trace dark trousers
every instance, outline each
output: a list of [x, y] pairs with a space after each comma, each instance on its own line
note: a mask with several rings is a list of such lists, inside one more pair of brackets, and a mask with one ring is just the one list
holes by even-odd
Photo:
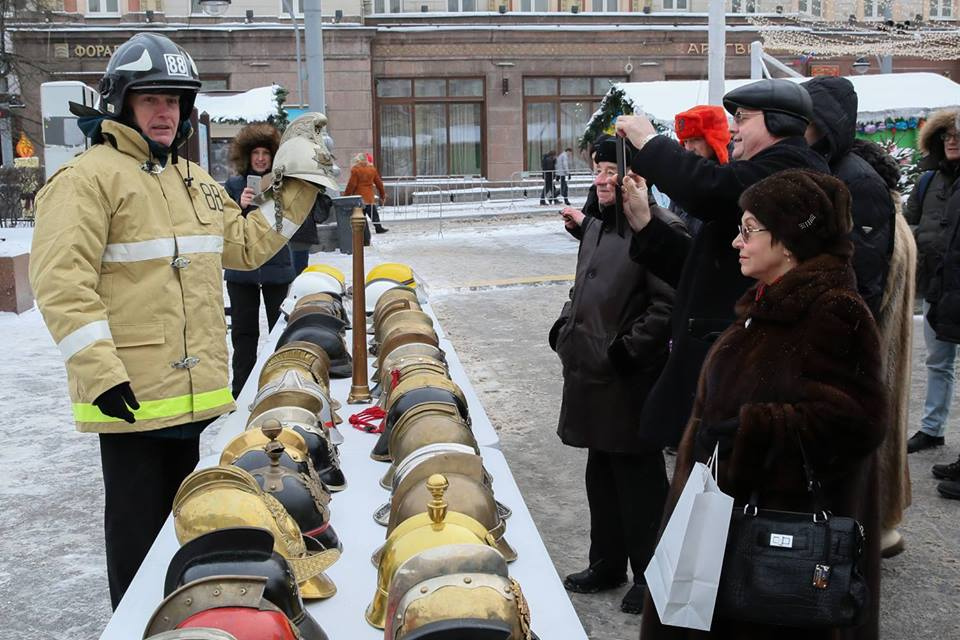
[[309, 256], [309, 250], [292, 250], [293, 262], [295, 272], [298, 276], [308, 266]]
[[568, 199], [568, 191], [567, 176], [559, 176], [560, 188], [560, 194], [566, 203]]
[[609, 453], [589, 448], [586, 469], [586, 485], [591, 524], [589, 562], [605, 575], [618, 576], [623, 574], [629, 561], [635, 584], [644, 583], [643, 573], [652, 555], [661, 521], [668, 488], [668, 482], [662, 453], [626, 454]]
[[556, 192], [554, 184], [554, 171], [548, 171], [543, 173], [544, 185], [540, 195], [541, 204], [545, 204], [547, 198], [554, 200], [556, 199]]
[[378, 210], [377, 206], [372, 204], [368, 204], [364, 206], [365, 210], [365, 214], [371, 219], [374, 224], [375, 230], [380, 231], [382, 228], [380, 221]]
[[105, 494], [104, 525], [108, 581], [112, 606], [116, 609], [158, 534], [171, 510], [174, 497], [183, 479], [195, 469], [199, 458], [199, 436], [185, 439], [159, 437], [138, 433], [100, 434], [100, 448]]
[[227, 288], [230, 299], [231, 317], [231, 340], [233, 348], [232, 366], [233, 370], [232, 391], [234, 398], [238, 396], [256, 363], [259, 334], [259, 310], [261, 291], [263, 296], [268, 324], [271, 330], [280, 316], [280, 305], [286, 296], [290, 284], [255, 284], [227, 282]]

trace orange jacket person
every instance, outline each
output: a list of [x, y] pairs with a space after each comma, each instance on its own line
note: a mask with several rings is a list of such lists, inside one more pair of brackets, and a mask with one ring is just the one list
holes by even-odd
[[370, 217], [374, 224], [376, 233], [384, 233], [389, 230], [381, 226], [378, 211], [374, 197], [374, 186], [379, 193], [381, 203], [386, 203], [386, 195], [383, 183], [378, 171], [368, 158], [367, 154], [359, 153], [354, 157], [348, 184], [343, 193], [344, 196], [357, 195], [361, 196], [365, 204], [365, 213]]

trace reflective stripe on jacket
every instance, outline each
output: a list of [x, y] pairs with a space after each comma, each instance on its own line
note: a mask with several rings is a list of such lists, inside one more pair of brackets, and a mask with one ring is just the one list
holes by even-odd
[[[302, 222], [316, 198], [317, 187], [296, 179], [284, 183], [282, 231], [277, 232], [273, 200], [245, 218], [220, 185], [197, 165], [190, 162], [191, 186], [186, 186], [187, 161], [152, 167], [147, 143], [137, 131], [113, 121], [104, 121], [102, 130], [108, 143], [98, 144], [62, 167], [36, 196], [37, 214], [30, 261], [30, 280], [45, 321], [64, 358], [75, 419], [79, 431], [105, 432], [148, 431], [214, 417], [235, 408], [227, 383], [228, 368], [221, 268], [254, 269], [275, 254]], [[128, 380], [141, 406], [132, 425], [103, 415], [91, 402], [107, 389]]]

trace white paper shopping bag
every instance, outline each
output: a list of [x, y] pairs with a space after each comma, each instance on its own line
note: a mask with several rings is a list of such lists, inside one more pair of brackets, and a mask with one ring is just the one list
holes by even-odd
[[734, 499], [720, 491], [716, 479], [716, 451], [707, 465], [696, 462], [644, 575], [648, 589], [662, 623], [668, 625], [708, 631], [711, 626]]

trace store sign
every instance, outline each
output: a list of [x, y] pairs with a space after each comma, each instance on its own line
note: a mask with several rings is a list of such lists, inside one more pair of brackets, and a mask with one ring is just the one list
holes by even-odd
[[74, 58], [109, 58], [121, 45], [119, 44], [114, 45], [92, 44], [88, 45], [76, 44], [70, 47]]
[[[709, 45], [706, 43], [688, 43], [686, 49], [687, 55], [707, 55], [709, 52]], [[737, 55], [749, 55], [749, 46], [745, 43], [726, 43], [726, 50], [728, 55], [732, 54]]]
[[810, 66], [810, 76], [831, 76], [840, 77], [840, 69], [839, 65], [831, 64], [815, 64]]

